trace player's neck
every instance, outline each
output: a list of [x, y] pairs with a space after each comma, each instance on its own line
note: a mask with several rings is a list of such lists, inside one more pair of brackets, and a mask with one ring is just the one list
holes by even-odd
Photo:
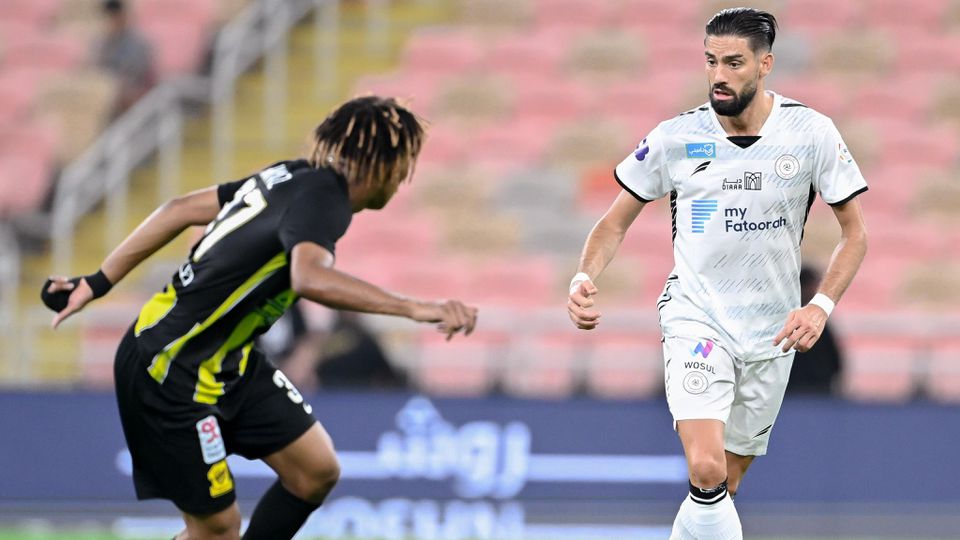
[[726, 116], [716, 115], [727, 136], [757, 136], [773, 109], [774, 97], [761, 88], [757, 95], [742, 113], [736, 116]]

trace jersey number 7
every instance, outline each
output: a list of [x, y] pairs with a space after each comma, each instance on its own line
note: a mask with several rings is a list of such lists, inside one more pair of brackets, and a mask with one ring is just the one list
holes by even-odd
[[193, 262], [197, 261], [212, 247], [226, 236], [253, 218], [266, 208], [267, 203], [254, 178], [250, 178], [243, 184], [235, 194], [234, 198], [221, 209], [216, 219], [207, 226], [204, 237], [195, 250], [192, 258]]

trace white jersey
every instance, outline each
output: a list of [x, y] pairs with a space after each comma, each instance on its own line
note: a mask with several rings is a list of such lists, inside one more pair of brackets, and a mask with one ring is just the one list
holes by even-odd
[[670, 195], [673, 224], [675, 266], [658, 304], [665, 337], [691, 336], [714, 339], [742, 361], [768, 359], [784, 354], [772, 343], [790, 311], [799, 307], [800, 245], [806, 220], [816, 193], [828, 204], [840, 205], [867, 189], [866, 182], [831, 119], [805, 106], [771, 92], [774, 98], [773, 107], [757, 138], [728, 138], [709, 103], [659, 124], [615, 170], [618, 183], [641, 201], [650, 201]]

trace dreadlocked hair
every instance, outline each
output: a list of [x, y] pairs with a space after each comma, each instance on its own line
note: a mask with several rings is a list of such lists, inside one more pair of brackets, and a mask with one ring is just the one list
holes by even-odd
[[394, 99], [375, 96], [364, 96], [347, 101], [326, 118], [316, 129], [314, 134], [316, 145], [311, 160], [314, 167], [330, 166], [346, 177], [349, 181], [372, 182], [384, 182], [402, 173], [401, 180], [411, 176], [416, 159], [421, 149], [424, 136], [424, 130], [418, 118]]

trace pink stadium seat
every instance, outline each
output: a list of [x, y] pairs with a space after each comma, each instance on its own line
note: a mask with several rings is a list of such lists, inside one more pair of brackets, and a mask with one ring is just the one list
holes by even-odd
[[[863, 311], [883, 309], [889, 308], [897, 304], [896, 292], [910, 263], [916, 261], [902, 252], [897, 252], [890, 240], [885, 240], [871, 235], [871, 249], [856, 277], [844, 295], [842, 302], [852, 310]], [[879, 247], [885, 243], [887, 247]]]
[[768, 88], [789, 98], [794, 99], [834, 119], [844, 116], [848, 113], [848, 91], [845, 85], [825, 77], [812, 78], [805, 75], [779, 77], [767, 84]]
[[50, 71], [65, 71], [78, 67], [83, 61], [87, 54], [86, 44], [72, 36], [64, 34], [57, 35], [36, 35], [14, 43], [7, 44], [3, 57], [3, 64], [6, 69], [44, 69]]
[[590, 337], [586, 384], [589, 392], [600, 397], [622, 399], [648, 397], [652, 395], [663, 386], [663, 363], [662, 348], [659, 336], [652, 333], [648, 334], [638, 333], [634, 334], [612, 333], [608, 334], [601, 331]]
[[896, 44], [897, 51], [896, 68], [899, 73], [957, 73], [960, 69], [960, 36], [942, 33], [918, 32], [908, 37], [901, 37]]
[[471, 269], [467, 275], [467, 293], [471, 301], [487, 305], [510, 306], [521, 308], [528, 308], [552, 304], [563, 305], [562, 288], [558, 289], [553, 263], [548, 258], [530, 257], [511, 257], [507, 259], [492, 259], [484, 260]]
[[180, 22], [189, 20], [191, 25], [206, 27], [214, 23], [218, 15], [219, 4], [218, 0], [138, 0], [135, 5], [136, 15], [139, 25], [146, 25], [157, 20], [172, 20]]
[[50, 186], [52, 148], [38, 148], [30, 154], [26, 155], [10, 154], [0, 150], [0, 158], [0, 217], [6, 218], [27, 213], [37, 209], [48, 193]]
[[842, 386], [844, 395], [849, 398], [860, 401], [902, 402], [911, 398], [917, 389], [918, 376], [917, 351], [916, 344], [909, 340], [897, 340], [866, 336], [848, 337], [845, 347], [845, 362], [842, 373]]
[[576, 391], [578, 383], [578, 375], [576, 362], [578, 354], [577, 335], [567, 332], [560, 334], [545, 334], [523, 338], [511, 345], [505, 363], [502, 367], [502, 385], [505, 391], [522, 397], [555, 398], [569, 397]]
[[579, 117], [589, 110], [593, 101], [593, 94], [586, 86], [575, 81], [567, 79], [538, 79], [525, 81], [522, 85], [517, 88], [516, 112], [526, 118], [536, 117], [557, 120], [564, 120]]
[[179, 20], [162, 18], [145, 20], [140, 28], [153, 46], [156, 72], [161, 80], [175, 75], [194, 72], [197, 68], [202, 57], [207, 41], [207, 29], [203, 21], [194, 21], [186, 17]]
[[60, 4], [62, 0], [3, 0], [0, 4], [0, 20], [5, 21], [16, 21], [36, 27], [50, 23], [61, 8]]
[[528, 33], [507, 35], [497, 38], [490, 45], [485, 56], [483, 64], [487, 71], [525, 78], [539, 77], [550, 78], [557, 76], [566, 52], [565, 39], [560, 32], [550, 29], [539, 29]]
[[698, 2], [678, 2], [671, 0], [623, 0], [616, 6], [615, 19], [620, 25], [644, 32], [651, 31], [656, 31], [661, 28], [681, 29], [698, 27], [703, 22], [698, 20], [700, 14]]
[[[670, 76], [668, 71], [666, 76], [658, 76], [654, 74], [652, 78], [630, 81], [614, 81], [597, 90], [595, 110], [599, 116], [628, 121], [638, 142], [662, 120], [675, 116], [683, 111], [684, 105], [682, 92], [651, 90], [655, 89], [676, 89], [687, 88], [693, 77], [678, 78]], [[706, 101], [706, 90], [704, 90], [704, 101]]]
[[942, 22], [947, 10], [947, 0], [917, 0], [910, 2], [908, 6], [898, 0], [871, 0], [868, 8], [863, 10], [862, 16], [864, 24], [869, 27], [880, 27], [896, 29], [903, 29], [912, 32], [920, 31], [930, 33], [938, 33], [942, 26]]
[[[342, 253], [376, 253], [410, 258], [428, 256], [435, 253], [438, 243], [438, 231], [435, 222], [424, 215], [406, 215], [399, 213], [393, 207], [388, 207], [383, 214], [373, 213], [369, 215], [356, 214], [347, 232], [338, 244], [338, 251]], [[401, 189], [409, 187], [404, 185]]]
[[871, 118], [870, 123], [876, 127], [881, 136], [880, 141], [881, 159], [886, 167], [895, 163], [904, 166], [922, 164], [927, 167], [944, 168], [954, 164], [960, 154], [958, 147], [960, 140], [957, 131], [946, 126], [928, 126], [923, 129], [916, 129], [915, 123], [898, 119]]
[[[82, 332], [79, 354], [80, 382], [84, 388], [102, 390], [113, 388], [114, 380], [113, 365], [117, 347], [126, 332], [124, 325], [115, 327], [97, 327]], [[139, 304], [122, 303], [117, 305], [116, 300], [110, 300], [111, 311], [120, 311], [121, 306], [125, 314], [136, 313], [140, 306]]]
[[838, 2], [834, 0], [791, 0], [782, 14], [778, 14], [778, 19], [784, 28], [788, 28], [792, 31], [801, 31], [815, 36], [838, 31], [846, 31], [850, 28], [855, 27], [862, 21], [862, 14], [863, 8], [859, 2]]
[[420, 389], [432, 395], [476, 396], [488, 393], [493, 387], [495, 380], [495, 360], [502, 354], [506, 341], [504, 336], [494, 333], [479, 331], [465, 339], [461, 334], [446, 342], [444, 335], [437, 332], [426, 331], [420, 336], [417, 360], [414, 369], [413, 378]]
[[370, 75], [360, 78], [354, 85], [354, 95], [365, 95], [369, 94], [395, 97], [403, 102], [408, 103], [416, 110], [423, 111], [430, 109], [436, 97], [443, 75], [442, 73], [435, 77], [414, 76], [404, 72], [399, 72], [386, 75]]
[[[647, 51], [647, 65], [652, 73], [667, 72], [679, 72], [689, 75], [702, 74], [705, 59], [702, 35], [693, 29], [690, 33], [678, 33], [675, 28], [667, 27], [647, 28], [644, 34]], [[706, 99], [706, 90], [704, 90], [704, 102]]]
[[555, 119], [538, 116], [524, 116], [516, 118], [506, 125], [491, 125], [467, 136], [465, 156], [473, 163], [507, 162], [519, 165], [535, 163], [542, 157], [549, 143], [548, 135], [555, 124]]
[[597, 2], [593, 0], [535, 0], [535, 23], [541, 27], [567, 27], [594, 28], [609, 24], [614, 21], [614, 2]]
[[403, 66], [409, 73], [419, 75], [423, 73], [438, 73], [451, 74], [460, 73], [474, 68], [480, 65], [483, 54], [483, 49], [478, 41], [470, 34], [454, 29], [419, 31], [410, 37], [403, 55]]
[[29, 113], [42, 81], [47, 75], [45, 71], [29, 69], [1, 69], [0, 74], [0, 126], [11, 126]]
[[931, 77], [925, 74], [906, 74], [902, 76], [885, 78], [854, 88], [850, 102], [850, 116], [865, 118], [889, 118], [912, 122], [923, 121], [931, 105], [932, 94]]
[[32, 122], [9, 127], [0, 134], [0, 190], [2, 197], [0, 204], [0, 214], [8, 216], [28, 212], [38, 208], [49, 192], [59, 134], [56, 126], [48, 123]]
[[468, 139], [462, 129], [443, 123], [440, 118], [438, 122], [427, 127], [427, 136], [422, 150], [418, 160], [418, 171], [422, 171], [426, 167], [433, 165], [439, 165], [455, 163], [461, 163], [468, 149]]
[[937, 400], [949, 403], [960, 403], [960, 343], [954, 335], [951, 339], [940, 339], [932, 340], [927, 369], [926, 389], [929, 396]]

